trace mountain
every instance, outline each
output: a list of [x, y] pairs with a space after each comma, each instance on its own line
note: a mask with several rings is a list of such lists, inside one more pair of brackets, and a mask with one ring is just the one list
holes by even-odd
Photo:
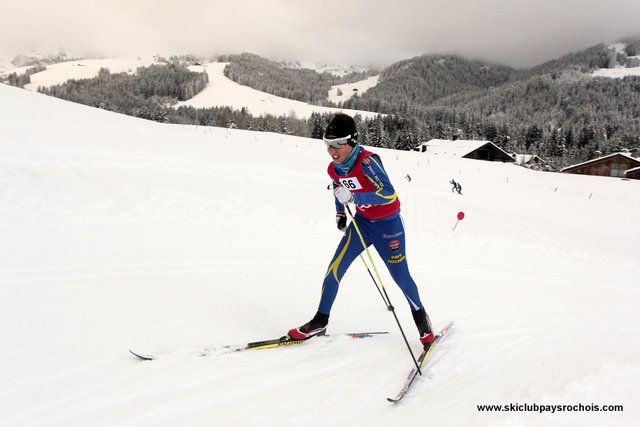
[[[118, 104], [127, 106], [121, 111], [162, 121], [208, 125], [218, 125], [319, 137], [333, 107], [384, 114], [356, 117], [364, 141], [374, 146], [407, 150], [416, 147], [420, 142], [435, 138], [489, 140], [510, 152], [537, 154], [547, 160], [547, 169], [558, 170], [565, 166], [624, 149], [640, 147], [640, 120], [639, 115], [640, 41], [629, 39], [609, 46], [601, 44], [555, 59], [526, 70], [448, 55], [426, 55], [397, 62], [381, 70], [369, 70], [341, 76], [294, 64], [274, 61], [249, 53], [219, 57], [229, 63], [224, 69], [225, 75], [234, 82], [277, 97], [319, 106], [314, 114], [292, 115], [298, 107], [274, 109], [269, 113], [273, 98], [257, 95], [263, 102], [259, 117], [252, 116], [245, 106], [237, 107], [235, 101], [222, 102], [219, 87], [216, 95], [198, 97], [201, 84], [186, 92], [196, 97], [178, 104], [178, 98], [169, 99], [156, 97], [141, 99], [132, 106], [128, 99], [132, 89], [115, 93], [112, 87], [130, 87], [139, 83], [94, 82], [95, 95], [76, 94], [73, 99], [91, 99], [91, 105], [110, 105], [95, 97], [124, 97]], [[352, 91], [345, 96], [340, 91], [351, 83], [369, 81], [366, 91]], [[56, 89], [48, 89], [49, 93], [66, 94], [82, 90], [75, 84]], [[9, 78], [13, 84], [28, 84], [29, 75]], [[165, 78], [156, 85], [163, 85], [173, 80]], [[217, 103], [209, 107], [205, 103], [215, 98]], [[120, 79], [133, 80], [133, 76], [121, 76]]]
[[229, 63], [224, 71], [225, 76], [238, 83], [269, 94], [317, 105], [332, 105], [328, 100], [328, 94], [332, 86], [361, 80], [373, 74], [373, 71], [354, 71], [347, 73], [339, 73], [334, 66], [328, 70], [322, 65], [311, 68], [306, 68], [297, 63], [294, 64], [274, 61], [249, 53], [238, 55], [221, 56], [217, 60]]
[[356, 101], [344, 103], [347, 107], [354, 104], [371, 106], [372, 110], [390, 113], [396, 110], [399, 105], [406, 104], [413, 106], [429, 106], [436, 100], [458, 93], [482, 90], [503, 84], [515, 78], [519, 74], [516, 70], [506, 66], [485, 63], [478, 61], [470, 61], [456, 56], [446, 55], [427, 55], [398, 62], [384, 69], [380, 75], [379, 83]]
[[638, 52], [635, 42], [610, 46], [598, 45], [548, 62], [528, 70], [521, 70], [453, 57], [429, 55], [397, 63], [383, 70], [378, 85], [361, 96], [344, 103], [345, 107], [384, 112], [399, 117], [394, 121], [388, 120], [385, 129], [392, 139], [402, 138], [402, 134], [397, 132], [399, 122], [405, 129], [409, 123], [411, 129], [401, 132], [419, 135], [420, 139], [440, 138], [487, 139], [512, 152], [537, 154], [551, 161], [554, 168], [628, 148], [640, 147], [640, 78], [633, 75], [633, 69], [623, 68], [629, 76], [620, 79], [600, 78], [594, 73], [604, 67], [625, 67], [636, 62], [629, 54]]
[[[610, 46], [599, 44], [525, 70], [449, 55], [426, 55], [398, 62], [380, 71], [377, 84], [363, 93], [356, 93], [338, 105], [344, 108], [381, 112], [388, 116], [362, 120], [363, 135], [371, 145], [408, 150], [421, 141], [437, 138], [487, 139], [511, 152], [536, 154], [548, 160], [547, 167], [556, 170], [571, 164], [624, 149], [630, 149], [640, 146], [640, 123], [637, 109], [640, 104], [637, 79], [634, 75], [637, 55], [640, 50], [638, 41], [629, 39]], [[250, 56], [242, 58], [233, 58], [228, 70], [235, 69], [238, 73], [227, 73], [232, 79], [269, 92], [290, 96], [286, 91], [278, 91], [278, 87], [297, 87], [300, 94], [308, 100], [321, 98], [329, 85], [337, 81], [328, 79], [319, 84], [319, 74], [310, 72], [307, 77], [297, 71], [286, 71], [282, 64], [271, 63], [263, 58]], [[313, 97], [308, 95], [308, 87], [321, 88]], [[617, 79], [597, 78], [608, 75], [629, 77]], [[286, 82], [279, 76], [288, 76]]]

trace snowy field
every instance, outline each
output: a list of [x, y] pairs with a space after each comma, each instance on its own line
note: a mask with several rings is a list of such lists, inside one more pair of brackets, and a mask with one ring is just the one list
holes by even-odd
[[[640, 181], [535, 172], [512, 165], [378, 149], [402, 200], [410, 265], [436, 329], [455, 319], [454, 327], [406, 398], [395, 406], [386, 401], [401, 385], [412, 365], [398, 329], [358, 259], [345, 277], [329, 323], [329, 333], [384, 330], [390, 334], [362, 341], [316, 339], [297, 347], [203, 357], [189, 356], [190, 350], [278, 337], [310, 319], [316, 310], [322, 278], [341, 234], [335, 229], [333, 201], [325, 170], [330, 159], [321, 141], [258, 132], [159, 124], [74, 104], [0, 84], [0, 426], [8, 426], [484, 426], [637, 426], [640, 422], [640, 264], [637, 257]], [[478, 405], [623, 405], [624, 412], [479, 412]], [[383, 281], [415, 351], [420, 345], [406, 304], [376, 255]], [[145, 362], [132, 358], [127, 349], [167, 354], [156, 361]], [[464, 195], [451, 194], [449, 179], [461, 182]], [[460, 210], [467, 216], [452, 230]]]

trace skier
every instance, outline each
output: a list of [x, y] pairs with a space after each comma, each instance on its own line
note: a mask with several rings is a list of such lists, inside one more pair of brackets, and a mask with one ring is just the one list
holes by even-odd
[[452, 184], [452, 188], [451, 192], [453, 193], [455, 191], [459, 194], [461, 194], [461, 190], [462, 188], [460, 183], [455, 181], [453, 178], [450, 182]]
[[400, 202], [378, 155], [368, 151], [358, 144], [358, 134], [354, 120], [348, 115], [340, 113], [332, 117], [323, 136], [329, 154], [333, 160], [328, 167], [328, 173], [333, 181], [336, 210], [336, 226], [344, 234], [330, 263], [322, 285], [321, 297], [317, 313], [309, 322], [288, 332], [290, 338], [296, 340], [305, 340], [317, 335], [325, 335], [331, 309], [338, 292], [339, 284], [351, 263], [362, 253], [364, 249], [353, 223], [348, 224], [344, 205], [353, 202], [356, 208], [355, 220], [367, 245], [373, 245], [408, 302], [424, 348], [428, 349], [435, 338], [429, 318], [421, 302], [417, 286], [409, 272], [405, 249], [405, 232], [400, 212]]

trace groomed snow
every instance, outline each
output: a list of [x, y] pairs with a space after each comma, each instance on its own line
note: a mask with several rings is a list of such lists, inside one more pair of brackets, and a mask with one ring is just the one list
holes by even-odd
[[[637, 253], [640, 181], [536, 172], [513, 165], [378, 149], [402, 201], [410, 267], [436, 328], [453, 319], [456, 324], [405, 400], [394, 407], [384, 399], [396, 393], [411, 365], [402, 337], [358, 259], [345, 277], [329, 324], [329, 333], [386, 329], [391, 334], [366, 341], [313, 341], [298, 347], [199, 358], [186, 356], [189, 350], [277, 337], [308, 320], [315, 311], [325, 270], [341, 234], [335, 229], [333, 200], [325, 171], [329, 158], [321, 141], [258, 132], [159, 124], [71, 103], [0, 84], [0, 426], [362, 426], [420, 425], [449, 426], [636, 426], [640, 419], [640, 266]], [[624, 405], [624, 412], [478, 412], [477, 404]], [[420, 347], [407, 305], [375, 255], [385, 285], [414, 350]], [[157, 361], [141, 362], [127, 353], [129, 348], [144, 352], [169, 352]], [[463, 195], [450, 193], [450, 178], [462, 183]], [[452, 232], [458, 211], [467, 214]]]

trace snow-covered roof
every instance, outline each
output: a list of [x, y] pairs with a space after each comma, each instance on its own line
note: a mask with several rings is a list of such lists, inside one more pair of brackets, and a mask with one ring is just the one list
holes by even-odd
[[640, 172], [640, 166], [639, 166], [632, 168], [625, 171], [626, 174]]
[[[432, 154], [439, 155], [443, 155], [455, 157], [465, 157], [482, 147], [489, 146], [494, 153], [496, 152], [500, 153], [496, 158], [495, 154], [491, 160], [498, 160], [496, 159], [513, 161], [513, 156], [491, 142], [486, 140], [454, 140], [433, 139], [422, 143], [421, 145], [426, 146], [426, 152]], [[474, 155], [470, 157], [476, 158]]]
[[441, 155], [446, 155], [458, 157], [462, 157], [479, 148], [490, 142], [485, 140], [481, 141], [473, 140], [455, 140], [434, 139], [420, 144], [427, 147], [427, 152], [432, 154]]
[[540, 161], [545, 162], [539, 156], [530, 154], [517, 154], [513, 153], [512, 156], [516, 162], [516, 163], [520, 165], [525, 164], [531, 161]]
[[560, 172], [564, 172], [564, 171], [591, 164], [617, 156], [621, 156], [626, 158], [640, 165], [640, 159], [635, 158], [625, 153], [621, 152], [616, 152], [605, 156], [590, 160], [577, 164], [566, 167], [560, 170]]

